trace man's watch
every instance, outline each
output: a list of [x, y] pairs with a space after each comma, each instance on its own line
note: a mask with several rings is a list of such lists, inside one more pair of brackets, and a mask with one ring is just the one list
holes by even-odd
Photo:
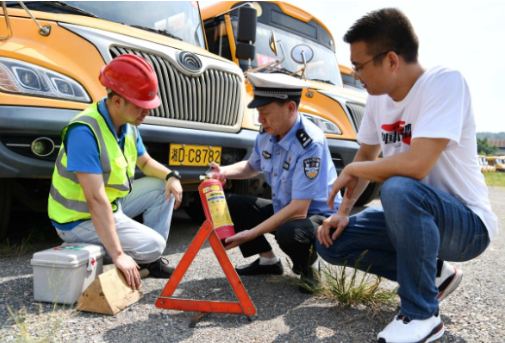
[[181, 177], [178, 171], [174, 170], [169, 173], [168, 173], [166, 177], [166, 181], [167, 181], [172, 177], [174, 177], [180, 180], [181, 178]]

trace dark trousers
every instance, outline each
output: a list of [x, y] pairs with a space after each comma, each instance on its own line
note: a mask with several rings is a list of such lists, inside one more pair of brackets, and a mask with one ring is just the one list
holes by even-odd
[[[279, 226], [273, 233], [279, 246], [289, 257], [293, 263], [294, 270], [305, 274], [317, 258], [317, 253], [315, 247], [316, 234], [318, 226], [320, 226], [326, 217], [319, 215], [311, 215], [309, 214], [306, 219], [289, 221]], [[264, 199], [255, 197], [231, 194], [227, 194], [227, 202], [236, 233], [253, 228], [274, 215], [273, 205], [271, 200]], [[256, 254], [268, 252], [272, 250], [271, 246], [263, 235], [239, 246], [244, 257], [249, 257]]]

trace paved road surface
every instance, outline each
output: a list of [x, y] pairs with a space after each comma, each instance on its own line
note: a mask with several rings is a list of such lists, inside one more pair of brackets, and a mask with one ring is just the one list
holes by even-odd
[[[397, 310], [394, 306], [385, 308], [373, 317], [365, 308], [340, 308], [334, 302], [299, 293], [294, 282], [294, 274], [288, 270], [282, 277], [243, 277], [243, 282], [258, 310], [253, 322], [249, 323], [243, 315], [212, 314], [203, 318], [194, 330], [187, 327], [194, 313], [158, 309], [153, 305], [165, 284], [165, 280], [144, 279], [145, 296], [142, 300], [114, 317], [78, 312], [70, 308], [54, 307], [50, 304], [40, 304], [33, 301], [32, 269], [29, 262], [32, 253], [19, 257], [0, 259], [0, 342], [16, 342], [18, 332], [8, 308], [25, 321], [19, 326], [26, 329], [25, 337], [30, 337], [36, 341], [48, 334], [52, 341], [75, 342], [118, 342], [122, 341], [143, 342], [359, 342], [373, 342], [378, 332], [393, 318]], [[473, 261], [455, 264], [464, 270], [465, 276], [459, 289], [441, 305], [441, 312], [448, 331], [439, 342], [505, 342], [505, 326], [502, 319], [505, 315], [505, 276], [503, 269], [505, 258], [505, 188], [492, 187], [489, 192], [494, 211], [499, 216], [501, 232], [484, 254]], [[200, 252], [174, 295], [181, 297], [211, 300], [236, 300], [210, 247], [207, 243]], [[165, 255], [175, 266], [199, 228], [184, 215], [178, 212], [175, 218]], [[234, 266], [244, 261], [236, 248], [228, 253]], [[276, 248], [284, 263], [287, 268], [286, 257]]]

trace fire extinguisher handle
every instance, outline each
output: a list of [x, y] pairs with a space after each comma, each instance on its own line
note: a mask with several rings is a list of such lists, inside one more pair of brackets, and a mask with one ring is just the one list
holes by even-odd
[[[209, 165], [209, 169], [205, 172], [205, 176], [210, 179], [216, 179], [220, 181], [223, 186], [224, 186], [226, 182], [226, 178], [224, 177], [224, 173], [222, 173], [218, 164], [214, 162], [211, 162]], [[218, 174], [216, 178], [215, 175], [216, 177], [215, 171], [215, 169], [218, 169]], [[222, 178], [218, 177], [221, 176], [222, 176]], [[214, 167], [216, 166], [217, 168]]]

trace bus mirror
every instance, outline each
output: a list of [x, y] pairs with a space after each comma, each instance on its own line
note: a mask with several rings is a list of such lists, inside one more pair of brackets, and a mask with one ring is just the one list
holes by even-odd
[[310, 62], [312, 59], [314, 55], [313, 51], [310, 46], [303, 44], [301, 44], [294, 47], [291, 52], [291, 55], [294, 61], [299, 64], [303, 64], [306, 65], [306, 63]]
[[[277, 59], [257, 67], [253, 69], [250, 69], [244, 72], [244, 74], [264, 69], [265, 68], [274, 68], [284, 62], [285, 58], [285, 54], [283, 46], [280, 40], [276, 42], [276, 40], [273, 28], [271, 31], [271, 35], [269, 39], [269, 44], [270, 48], [275, 55], [275, 56], [279, 55], [277, 53], [278, 48], [280, 48], [280, 52], [281, 50], [283, 56], [281, 60]], [[239, 48], [238, 45], [237, 46], [237, 52]], [[237, 44], [242, 44], [243, 43], [239, 43]]]
[[236, 45], [236, 52], [235, 54], [237, 59], [246, 60], [253, 60], [255, 57], [255, 46], [251, 44], [244, 43], [238, 42]]
[[239, 8], [237, 40], [236, 50], [235, 54], [237, 59], [249, 60], [249, 67], [250, 69], [251, 60], [255, 59], [255, 48], [254, 44], [256, 39], [257, 13], [256, 9], [252, 7], [245, 6]]
[[273, 28], [271, 31], [271, 35], [269, 41], [270, 48], [275, 55], [276, 57], [277, 55], [277, 46], [275, 36]]
[[292, 59], [297, 63], [302, 64], [304, 65], [302, 74], [300, 78], [303, 79], [306, 77], [307, 63], [311, 61], [314, 55], [313, 51], [310, 47], [310, 46], [303, 44], [301, 44], [294, 47], [291, 52]]
[[238, 30], [237, 37], [237, 41], [240, 42], [250, 44], [254, 44], [256, 39], [257, 10], [255, 8], [251, 7], [244, 6], [244, 7], [239, 8]]

